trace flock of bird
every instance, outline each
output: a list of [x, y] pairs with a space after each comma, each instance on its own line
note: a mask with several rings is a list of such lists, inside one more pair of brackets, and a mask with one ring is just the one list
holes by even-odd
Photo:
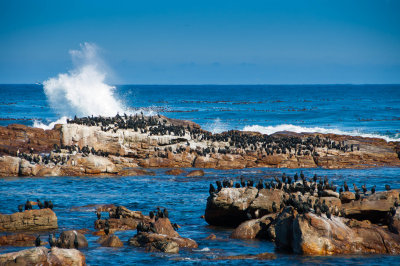
[[[51, 200], [47, 201], [45, 200], [43, 204], [39, 199], [37, 199], [36, 204], [37, 205], [39, 209], [48, 208], [53, 209], [54, 206]], [[18, 210], [19, 212], [23, 212], [25, 210], [32, 210], [33, 208], [32, 202], [28, 200], [27, 200], [25, 204], [22, 204], [18, 205]]]
[[[283, 199], [281, 203], [272, 202], [272, 212], [275, 213], [287, 206], [292, 206], [300, 213], [306, 213], [312, 211], [318, 215], [325, 213], [328, 219], [330, 219], [332, 214], [338, 216], [343, 216], [343, 211], [336, 207], [329, 208], [323, 196], [330, 194], [325, 194], [324, 191], [329, 190], [336, 192], [338, 186], [334, 185], [333, 181], [329, 182], [328, 177], [319, 177], [315, 174], [312, 178], [307, 178], [301, 170], [300, 174], [297, 173], [292, 177], [283, 173], [280, 179], [276, 175], [273, 180], [264, 182], [261, 178], [255, 185], [253, 180], [250, 179], [245, 181], [242, 177], [240, 181], [235, 183], [232, 179], [216, 180], [216, 189], [213, 184], [210, 184], [209, 189], [209, 194], [213, 196], [224, 188], [228, 188], [255, 187], [259, 190], [263, 189], [267, 189], [271, 190], [276, 189], [284, 191]], [[365, 184], [361, 186], [361, 191], [354, 183], [355, 201], [362, 200], [362, 196], [364, 196], [376, 193], [376, 187], [374, 184], [369, 193]], [[339, 192], [340, 193], [351, 191], [346, 181], [344, 181], [343, 186], [340, 187]], [[397, 199], [395, 199], [394, 206], [390, 209], [390, 213], [394, 216], [399, 203]], [[392, 189], [387, 183], [384, 189], [388, 191]], [[249, 212], [247, 215], [250, 220], [254, 218]], [[313, 201], [309, 196], [317, 196], [313, 203]], [[303, 196], [308, 196], [307, 199]]]

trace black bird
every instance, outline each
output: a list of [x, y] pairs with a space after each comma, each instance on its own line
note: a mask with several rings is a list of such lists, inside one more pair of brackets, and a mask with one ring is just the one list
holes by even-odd
[[50, 205], [48, 207], [51, 209], [53, 209], [54, 206], [51, 200], [50, 200], [48, 204]]
[[392, 190], [391, 189], [390, 185], [386, 184], [385, 187], [386, 190], [388, 191]]
[[390, 213], [393, 217], [396, 213], [396, 208], [395, 207], [391, 207], [390, 209]]
[[172, 225], [174, 230], [177, 231], [178, 231], [179, 227], [175, 222], [173, 225]]
[[37, 247], [41, 245], [40, 235], [38, 235], [35, 241], [35, 246]]
[[158, 218], [162, 218], [163, 214], [160, 208], [158, 207], [157, 206], [157, 211], [156, 215]]
[[394, 204], [395, 207], [397, 208], [399, 205], [398, 200], [396, 197]]
[[29, 210], [32, 209], [32, 206], [29, 200], [27, 200], [25, 204], [25, 210]]
[[43, 208], [43, 204], [38, 198], [37, 200], [37, 204], [40, 210], [41, 209]]
[[376, 185], [374, 185], [371, 189], [371, 193], [374, 194], [376, 190]]
[[18, 206], [19, 213], [20, 212], [24, 211], [23, 210], [23, 204], [19, 205]]
[[241, 186], [244, 187], [246, 186], [246, 184], [242, 177], [240, 179]]
[[358, 191], [355, 193], [355, 200], [357, 200], [355, 201], [360, 200], [360, 195]]
[[363, 194], [365, 195], [367, 191], [366, 185], [364, 185], [366, 184], [362, 185]]
[[56, 246], [56, 242], [55, 238], [53, 234], [50, 234], [48, 240], [50, 247], [54, 247]]
[[360, 191], [357, 186], [353, 183], [354, 190], [356, 193], [360, 193], [358, 192]]
[[209, 189], [209, 194], [212, 195], [210, 194], [215, 193], [215, 188], [211, 183]]
[[150, 211], [149, 214], [150, 219], [153, 219], [155, 216], [154, 212], [152, 211]]
[[298, 178], [299, 178], [297, 173], [295, 173], [294, 178], [295, 182], [297, 182]]
[[96, 213], [98, 221], [99, 220], [101, 219], [101, 212], [97, 211]]
[[261, 181], [260, 179], [257, 185], [257, 189], [261, 190], [262, 189], [264, 188], [263, 183], [262, 179]]
[[239, 183], [236, 183], [235, 186], [235, 188], [240, 188], [241, 187]]
[[48, 201], [45, 200], [44, 203], [44, 208], [49, 208]]
[[331, 219], [331, 214], [328, 208], [328, 211], [326, 213], [326, 217], [329, 219]]
[[109, 230], [110, 230], [109, 226], [106, 226], [104, 229], [105, 234], [108, 235], [109, 234]]
[[169, 214], [167, 209], [165, 207], [163, 210], [163, 216], [164, 218], [168, 218]]
[[339, 193], [342, 193], [343, 192], [343, 188], [342, 186], [339, 190]]
[[74, 245], [75, 249], [78, 249], [79, 245], [77, 233], [75, 231]]
[[344, 187], [345, 191], [349, 191], [349, 188], [346, 181], [344, 181]]

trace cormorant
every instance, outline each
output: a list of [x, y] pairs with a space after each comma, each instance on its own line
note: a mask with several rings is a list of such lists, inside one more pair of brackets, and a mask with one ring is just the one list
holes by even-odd
[[376, 185], [374, 185], [371, 189], [371, 193], [374, 194], [376, 190]]
[[75, 232], [74, 245], [75, 249], [78, 249], [79, 245], [77, 233], [75, 231], [74, 234]]
[[35, 246], [38, 247], [41, 245], [40, 235], [38, 235], [35, 241]]
[[43, 208], [43, 204], [38, 198], [37, 200], [37, 204], [40, 210], [41, 209]]
[[56, 245], [56, 240], [53, 234], [50, 234], [49, 237], [49, 239], [48, 239], [50, 247], [55, 247]]
[[23, 204], [19, 205], [18, 206], [19, 213], [20, 212], [24, 211], [23, 210]]
[[97, 211], [96, 213], [98, 221], [99, 220], [101, 219], [101, 212]]
[[385, 187], [386, 190], [388, 191], [392, 190], [391, 189], [390, 185], [386, 184]]
[[153, 219], [155, 216], [154, 212], [152, 211], [150, 211], [149, 215], [150, 219]]
[[212, 195], [210, 194], [215, 193], [215, 188], [211, 183], [209, 189], [209, 194]]
[[51, 200], [48, 202], [49, 207], [48, 205], [48, 207], [51, 209], [53, 209], [54, 206]]
[[169, 214], [167, 209], [165, 207], [163, 210], [163, 216], [164, 218], [168, 218]]

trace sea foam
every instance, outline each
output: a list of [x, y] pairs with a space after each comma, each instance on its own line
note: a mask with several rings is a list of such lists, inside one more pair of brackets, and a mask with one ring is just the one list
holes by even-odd
[[360, 131], [356, 130], [349, 131], [345, 131], [338, 129], [334, 129], [319, 127], [304, 127], [291, 124], [279, 124], [281, 125], [271, 126], [249, 125], [244, 127], [242, 131], [248, 131], [259, 132], [263, 134], [272, 134], [278, 132], [286, 131], [298, 133], [316, 133], [329, 134], [329, 133], [341, 135], [358, 136], [370, 138], [379, 138], [383, 139], [387, 141], [400, 141], [400, 137], [396, 136], [396, 138], [392, 138], [388, 136], [376, 134], [368, 133], [364, 133]]

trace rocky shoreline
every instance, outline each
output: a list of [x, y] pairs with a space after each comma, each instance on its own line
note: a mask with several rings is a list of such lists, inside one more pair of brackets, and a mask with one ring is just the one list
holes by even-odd
[[262, 167], [285, 168], [311, 168], [318, 167], [331, 169], [346, 168], [365, 168], [385, 166], [400, 166], [400, 142], [387, 142], [382, 139], [357, 137], [329, 134], [305, 133], [300, 134], [285, 132], [268, 135], [252, 132], [230, 131], [218, 134], [213, 134], [202, 129], [194, 122], [172, 119], [162, 116], [118, 116], [111, 118], [94, 117], [76, 118], [63, 125], [56, 125], [51, 131], [14, 124], [6, 127], [0, 127], [0, 176], [59, 176], [106, 175], [140, 175], [152, 173], [140, 168], [192, 168], [236, 169]]

